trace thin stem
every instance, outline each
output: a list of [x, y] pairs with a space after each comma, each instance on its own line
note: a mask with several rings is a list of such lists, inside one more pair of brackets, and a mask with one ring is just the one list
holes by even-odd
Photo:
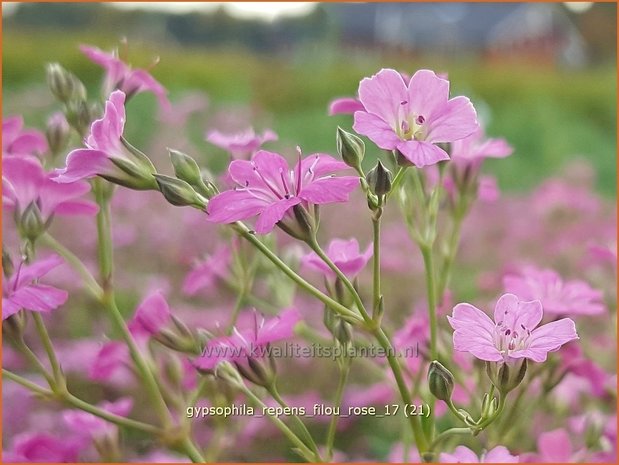
[[437, 327], [436, 306], [435, 283], [435, 277], [433, 260], [431, 248], [422, 244], [421, 248], [424, 264], [426, 280], [427, 291], [428, 309], [430, 321], [430, 356], [431, 360], [437, 360]]
[[45, 233], [40, 239], [41, 242], [64, 258], [67, 263], [80, 275], [84, 284], [91, 294], [98, 300], [100, 300], [104, 292], [90, 272], [78, 257], [48, 233]]
[[35, 353], [25, 343], [22, 339], [14, 340], [15, 347], [20, 351], [37, 370], [43, 375], [50, 386], [54, 385], [54, 378], [49, 374], [47, 369], [42, 363]]
[[458, 214], [455, 215], [453, 227], [447, 244], [447, 252], [442, 265], [437, 288], [437, 294], [438, 298], [442, 299], [450, 279], [452, 267], [457, 253], [460, 239], [461, 228], [463, 220], [462, 216]]
[[[349, 366], [347, 361], [345, 366], [341, 366], [339, 370], [339, 378], [334, 400], [334, 407], [339, 410], [343, 399], [344, 389], [348, 378], [349, 370]], [[333, 449], [339, 416], [340, 415], [333, 415], [330, 421], [327, 435], [326, 446], [327, 460], [331, 461], [333, 453]]]
[[[307, 445], [312, 449], [313, 453], [317, 456], [319, 455], [319, 451], [317, 446], [313, 438], [305, 425], [297, 415], [291, 415], [292, 418], [297, 426], [300, 430], [305, 440]], [[274, 384], [267, 389], [269, 393], [279, 405], [290, 411], [292, 411], [288, 405], [283, 399], [277, 390]]]
[[[322, 463], [321, 457], [315, 455], [293, 431], [289, 429], [287, 425], [277, 417], [273, 415], [267, 415], [279, 430], [303, 453], [306, 460], [311, 461], [312, 458], [315, 458]], [[240, 387], [244, 394], [255, 404], [259, 406], [266, 412], [268, 408], [250, 389], [243, 385]]]
[[236, 230], [240, 235], [251, 243], [285, 274], [302, 288], [322, 302], [334, 311], [338, 313], [350, 321], [355, 322], [360, 322], [359, 315], [344, 306], [328, 296], [312, 285], [294, 271], [257, 238], [249, 230], [243, 223], [238, 222], [234, 225]]
[[202, 454], [191, 440], [190, 438], [186, 437], [182, 441], [181, 445], [187, 456], [191, 459], [193, 463], [205, 463], [206, 461]]
[[32, 316], [38, 333], [48, 357], [52, 370], [54, 381], [54, 387], [62, 388], [62, 385], [65, 384], [63, 373], [55, 353], [52, 342], [46, 328], [41, 316], [38, 312], [32, 312]]
[[232, 332], [236, 323], [241, 309], [245, 301], [246, 293], [246, 288], [244, 284], [238, 293], [232, 313], [232, 316], [226, 332], [229, 336]]
[[[159, 429], [152, 425], [113, 414], [90, 404], [80, 399], [69, 393], [59, 396], [59, 399], [74, 407], [92, 414], [112, 423], [134, 429], [143, 431], [150, 434], [155, 434], [159, 433]], [[21, 385], [31, 391], [39, 395], [47, 397], [53, 397], [54, 393], [4, 368], [2, 372], [5, 377]]]
[[338, 277], [350, 293], [357, 307], [366, 323], [370, 323], [371, 318], [367, 312], [359, 294], [352, 283], [336, 265], [332, 261], [322, 249], [315, 238], [313, 238], [307, 243], [310, 247], [329, 267]]
[[381, 280], [380, 257], [380, 239], [381, 217], [376, 218], [372, 218], [373, 230], [373, 320], [377, 318], [380, 305], [381, 295]]
[[393, 179], [391, 189], [387, 195], [388, 199], [393, 193], [397, 191], [397, 189], [404, 178], [405, 172], [407, 167], [403, 166], [401, 166]]
[[472, 432], [470, 428], [459, 427], [455, 427], [444, 431], [437, 435], [429, 447], [429, 451], [433, 452], [440, 443], [450, 436], [454, 435], [465, 434], [471, 434]]
[[96, 218], [97, 225], [98, 245], [97, 249], [100, 275], [100, 278], [104, 292], [111, 286], [111, 282], [113, 270], [113, 251], [111, 233], [111, 224], [109, 208], [109, 202], [105, 192], [106, 186], [101, 178], [96, 178], [93, 182], [93, 189], [96, 201], [99, 206], [99, 211]]
[[[405, 383], [400, 365], [394, 355], [393, 347], [383, 329], [381, 327], [374, 329], [373, 333], [379, 343], [386, 353], [387, 359], [392, 371], [399, 391], [406, 408], [413, 404], [412, 399]], [[408, 418], [418, 450], [421, 454], [427, 450], [427, 445], [418, 416], [413, 415], [409, 415]]]

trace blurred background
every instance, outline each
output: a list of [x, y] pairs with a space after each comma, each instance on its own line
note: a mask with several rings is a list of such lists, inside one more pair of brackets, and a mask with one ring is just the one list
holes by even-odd
[[[160, 62], [150, 70], [169, 89], [172, 101], [203, 102], [210, 116], [194, 114], [183, 127], [197, 157], [219, 157], [222, 169], [227, 162], [224, 152], [204, 142], [205, 130], [225, 127], [234, 114], [242, 114], [244, 122], [259, 129], [273, 128], [281, 138], [274, 147], [286, 151], [300, 145], [306, 154], [317, 151], [335, 152], [335, 126], [352, 127], [351, 116], [327, 116], [328, 103], [335, 97], [355, 95], [359, 80], [389, 66], [409, 74], [422, 67], [448, 73], [454, 94], [470, 95], [487, 127], [488, 135], [506, 138], [516, 151], [509, 159], [487, 163], [488, 170], [497, 176], [502, 190], [527, 190], [558, 170], [569, 160], [579, 157], [590, 161], [598, 175], [597, 190], [611, 197], [616, 193], [616, 4], [584, 2], [570, 3], [213, 3], [102, 4], [46, 3], [3, 3], [3, 8], [3, 114], [24, 113], [27, 125], [41, 127], [53, 104], [45, 89], [44, 63], [56, 60], [74, 72], [96, 93], [103, 72], [77, 50], [80, 43], [92, 44], [111, 51], [124, 37], [128, 40], [122, 51], [135, 67], [149, 67], [159, 56]], [[139, 146], [147, 143], [158, 130], [152, 95], [139, 95], [131, 105], [128, 129], [131, 140]]]

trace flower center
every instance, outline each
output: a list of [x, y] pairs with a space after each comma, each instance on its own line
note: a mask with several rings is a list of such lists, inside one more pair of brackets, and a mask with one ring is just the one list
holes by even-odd
[[411, 114], [401, 121], [399, 131], [397, 131], [400, 137], [405, 140], [416, 140], [420, 141], [425, 139], [426, 135], [425, 118], [423, 115], [417, 115]]
[[499, 351], [504, 355], [509, 355], [514, 351], [525, 349], [530, 335], [531, 331], [521, 324], [519, 328], [506, 328], [502, 322], [499, 322], [495, 328], [495, 344]]

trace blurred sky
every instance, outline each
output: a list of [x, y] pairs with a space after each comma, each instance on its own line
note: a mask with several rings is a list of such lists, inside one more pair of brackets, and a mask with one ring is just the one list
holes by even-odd
[[[261, 18], [267, 20], [272, 20], [282, 16], [290, 16], [306, 14], [315, 8], [315, 2], [112, 2], [111, 5], [121, 9], [143, 9], [160, 10], [175, 13], [184, 13], [188, 11], [205, 11], [214, 10], [223, 6], [229, 14], [242, 18]], [[10, 14], [18, 6], [19, 2], [3, 2], [3, 13]]]

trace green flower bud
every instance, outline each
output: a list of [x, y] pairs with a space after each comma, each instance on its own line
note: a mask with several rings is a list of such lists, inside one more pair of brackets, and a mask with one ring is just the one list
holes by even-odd
[[347, 165], [358, 170], [361, 170], [361, 163], [363, 160], [365, 153], [365, 145], [361, 138], [351, 133], [346, 132], [342, 128], [338, 126], [336, 134], [336, 145], [338, 154]]
[[172, 149], [168, 149], [169, 155], [177, 178], [183, 180], [189, 184], [201, 194], [208, 198], [212, 196], [213, 194], [207, 186], [202, 178], [202, 174], [198, 165], [194, 159], [185, 153]]
[[501, 393], [506, 394], [514, 389], [522, 382], [527, 370], [527, 359], [521, 359], [515, 363], [509, 364], [504, 362], [500, 363], [492, 362], [487, 362], [486, 367], [486, 371], [491, 381], [494, 385]]
[[88, 133], [91, 123], [94, 118], [95, 111], [94, 108], [89, 107], [88, 103], [84, 100], [72, 100], [67, 103], [65, 109], [65, 117], [70, 126], [74, 128], [79, 134], [84, 135]]
[[186, 182], [182, 180], [161, 174], [154, 174], [154, 176], [161, 192], [167, 201], [171, 204], [177, 206], [192, 206], [204, 210], [206, 207], [207, 201], [200, 195]]
[[72, 73], [68, 71], [59, 64], [57, 63], [49, 63], [46, 68], [48, 85], [54, 97], [63, 103], [67, 103], [71, 101], [86, 101], [86, 90], [82, 82]]
[[66, 148], [70, 137], [71, 130], [66, 118], [60, 113], [55, 113], [50, 119], [47, 124], [45, 134], [50, 151], [54, 155], [58, 154]]
[[48, 223], [43, 221], [39, 207], [35, 202], [31, 202], [22, 213], [19, 222], [19, 230], [21, 235], [29, 240], [29, 241], [34, 242], [38, 237], [44, 233], [49, 225]]
[[214, 371], [215, 376], [225, 381], [231, 385], [237, 387], [244, 387], [245, 385], [241, 376], [237, 370], [229, 361], [223, 361], [218, 363]]
[[437, 399], [449, 402], [453, 393], [454, 385], [454, 378], [452, 373], [438, 361], [435, 360], [430, 363], [428, 374], [428, 382], [430, 391]]
[[366, 180], [371, 191], [377, 195], [380, 196], [384, 195], [390, 192], [392, 184], [392, 173], [384, 166], [380, 160], [379, 160], [376, 165], [366, 176]]

